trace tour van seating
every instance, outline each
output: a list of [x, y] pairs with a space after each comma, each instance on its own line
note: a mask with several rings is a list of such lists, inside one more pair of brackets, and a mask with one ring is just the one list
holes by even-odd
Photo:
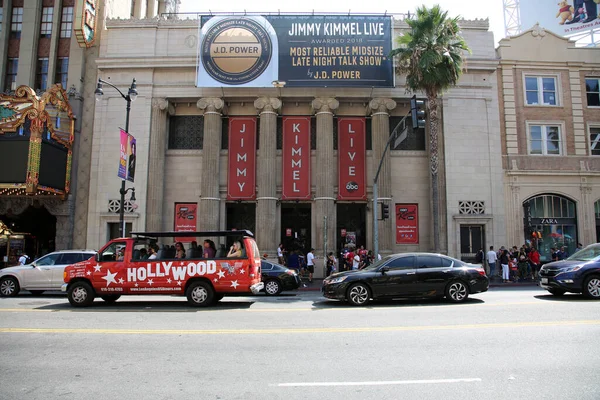
[[132, 259], [135, 260], [140, 260], [141, 258], [141, 254], [139, 249], [134, 249]]
[[165, 258], [164, 255], [165, 253], [162, 247], [161, 249], [159, 246], [159, 250], [156, 252], [157, 256], [156, 258], [159, 259]]
[[215, 258], [225, 258], [227, 254], [227, 252], [225, 246], [226, 245], [221, 244], [219, 247], [219, 248], [216, 253]]

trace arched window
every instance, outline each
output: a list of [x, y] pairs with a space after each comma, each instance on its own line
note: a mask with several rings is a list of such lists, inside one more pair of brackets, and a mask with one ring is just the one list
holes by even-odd
[[545, 194], [531, 198], [523, 203], [525, 217], [524, 220], [524, 229], [526, 241], [539, 250], [542, 261], [552, 261], [552, 248], [560, 249], [564, 247], [564, 250], [567, 255], [573, 254], [576, 250], [577, 244], [577, 220], [576, 205], [574, 201], [562, 196], [549, 194]]

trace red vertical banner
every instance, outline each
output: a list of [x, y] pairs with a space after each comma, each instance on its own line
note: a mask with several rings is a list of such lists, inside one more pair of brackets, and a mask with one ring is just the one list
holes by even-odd
[[419, 244], [418, 218], [418, 204], [396, 204], [396, 244]]
[[351, 118], [339, 117], [338, 123], [338, 200], [366, 200], [366, 127], [366, 123], [365, 118]]
[[255, 186], [256, 178], [256, 133], [257, 121], [255, 117], [229, 117], [228, 169], [227, 200], [253, 200], [256, 196]]
[[[175, 203], [174, 228], [174, 232], [195, 232], [197, 229], [197, 203]], [[188, 238], [179, 238], [176, 240], [183, 242], [190, 242], [197, 239], [194, 237], [190, 237]]]
[[283, 117], [283, 156], [282, 154], [283, 165], [282, 200], [311, 200], [311, 173], [310, 169], [311, 153], [311, 132], [310, 117]]

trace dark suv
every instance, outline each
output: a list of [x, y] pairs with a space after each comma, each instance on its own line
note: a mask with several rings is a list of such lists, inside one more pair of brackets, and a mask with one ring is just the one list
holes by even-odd
[[578, 293], [582, 293], [585, 297], [593, 299], [600, 299], [600, 243], [596, 243], [578, 251], [571, 256], [564, 260], [552, 262], [544, 265], [539, 272], [539, 283], [541, 287], [547, 290], [552, 294], [557, 296], [562, 295], [567, 292]]

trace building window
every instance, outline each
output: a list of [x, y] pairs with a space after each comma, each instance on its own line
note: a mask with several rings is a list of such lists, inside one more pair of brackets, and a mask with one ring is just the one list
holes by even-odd
[[586, 85], [586, 89], [587, 103], [588, 107], [592, 107], [592, 106], [596, 107], [600, 106], [600, 78], [589, 78], [585, 80]]
[[525, 79], [526, 104], [531, 105], [557, 105], [556, 77], [535, 77], [527, 76]]
[[389, 131], [391, 135], [397, 127], [396, 138], [390, 144], [390, 149], [393, 150], [422, 151], [426, 150], [426, 135], [424, 129], [413, 129], [411, 124], [405, 120], [402, 123], [403, 117], [389, 116]]
[[70, 38], [72, 34], [73, 14], [73, 7], [63, 7], [62, 12], [61, 25], [60, 34], [60, 38]]
[[23, 8], [21, 7], [15, 7], [12, 9], [11, 30], [11, 37], [16, 38], [20, 38], [21, 33], [22, 29], [23, 15]]
[[11, 91], [16, 89], [15, 84], [16, 86], [16, 82], [18, 67], [18, 58], [9, 58], [7, 61], [6, 78], [5, 91]]
[[529, 125], [529, 154], [536, 155], [561, 155], [561, 142], [560, 127], [555, 125]]
[[459, 214], [472, 215], [478, 215], [485, 214], [485, 201], [459, 201]]
[[38, 60], [36, 78], [36, 89], [46, 90], [48, 81], [48, 70], [49, 58], [39, 58]]
[[203, 116], [196, 115], [198, 116], [174, 116], [169, 118], [169, 130], [168, 149], [203, 149], [203, 125], [204, 127]]
[[62, 85], [63, 89], [67, 89], [67, 81], [69, 61], [69, 57], [59, 57], [57, 60], [56, 73], [55, 82]]
[[53, 11], [53, 7], [43, 7], [42, 12], [42, 17], [40, 33], [42, 37], [50, 37], [52, 32]]
[[3, 9], [4, 8], [0, 7], [0, 32], [2, 32], [2, 28], [3, 16]]
[[600, 155], [600, 126], [594, 126], [596, 127], [591, 127], [589, 128], [590, 138], [590, 147], [591, 155], [598, 156]]

